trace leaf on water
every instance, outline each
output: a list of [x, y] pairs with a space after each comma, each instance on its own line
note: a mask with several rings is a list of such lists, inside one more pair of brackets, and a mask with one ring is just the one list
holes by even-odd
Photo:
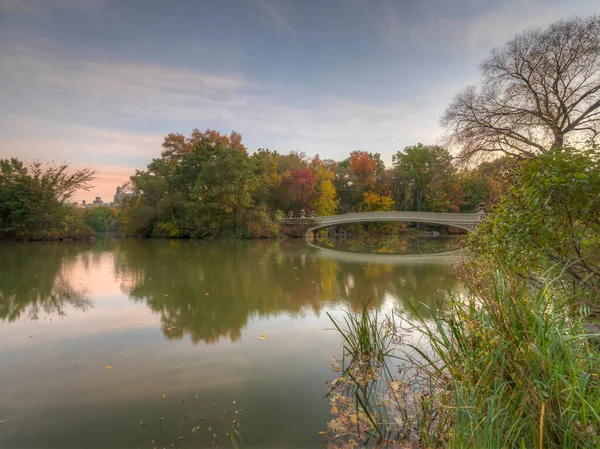
[[104, 368], [108, 370], [109, 370], [113, 368], [111, 365], [108, 365]]
[[396, 381], [392, 381], [394, 382], [390, 382], [389, 387], [395, 392], [399, 390], [401, 385], [401, 383]]
[[163, 393], [161, 396], [161, 399], [166, 399], [166, 394]]
[[257, 337], [261, 340], [264, 340], [268, 337], [264, 334], [261, 334]]
[[328, 433], [325, 431], [319, 431], [318, 433], [322, 435], [326, 435]]
[[3, 424], [5, 420], [4, 419], [0, 419], [0, 425]]
[[338, 410], [336, 406], [332, 406], [330, 410], [330, 413], [335, 415], [338, 414]]
[[331, 428], [334, 432], [338, 432], [342, 430], [343, 429], [343, 425], [342, 424], [338, 419], [334, 419], [328, 423], [329, 428]]

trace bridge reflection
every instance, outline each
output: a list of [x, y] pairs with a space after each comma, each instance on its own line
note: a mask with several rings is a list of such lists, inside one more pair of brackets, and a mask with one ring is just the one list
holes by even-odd
[[316, 250], [313, 254], [315, 257], [331, 259], [341, 262], [355, 263], [376, 264], [413, 265], [425, 265], [440, 264], [444, 265], [451, 264], [460, 259], [464, 254], [464, 250], [456, 250], [439, 253], [425, 254], [388, 254], [362, 253], [331, 249], [320, 246], [309, 241], [307, 241], [308, 246]]

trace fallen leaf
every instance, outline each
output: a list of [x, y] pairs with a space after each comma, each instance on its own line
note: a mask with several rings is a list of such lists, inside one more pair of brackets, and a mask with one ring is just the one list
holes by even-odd
[[161, 399], [165, 399], [166, 398], [166, 394], [162, 394], [161, 397]]
[[0, 419], [0, 425], [4, 423], [4, 419]]
[[325, 431], [319, 431], [318, 433], [322, 435], [326, 435], [328, 433]]
[[264, 334], [260, 334], [258, 337], [259, 339], [264, 340], [268, 337]]
[[108, 365], [104, 368], [108, 370], [112, 369], [112, 366], [111, 365]]
[[392, 382], [390, 382], [389, 386], [393, 391], [397, 391], [399, 390], [401, 385], [400, 382], [394, 381]]

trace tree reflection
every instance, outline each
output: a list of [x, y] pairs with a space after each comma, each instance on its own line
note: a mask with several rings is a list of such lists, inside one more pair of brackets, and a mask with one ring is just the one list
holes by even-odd
[[320, 314], [325, 305], [348, 304], [355, 309], [361, 308], [362, 297], [371, 298], [371, 305], [378, 308], [385, 300], [394, 299], [401, 310], [407, 310], [406, 301], [416, 304], [423, 302], [434, 307], [441, 291], [452, 290], [457, 286], [451, 265], [419, 266], [403, 266], [392, 264], [368, 264], [345, 262], [325, 257], [317, 257], [314, 250], [297, 241], [234, 241], [218, 242], [163, 240], [124, 240], [114, 250], [115, 269], [123, 290], [134, 300], [143, 301], [161, 317], [163, 332], [168, 339], [179, 339], [188, 334], [193, 342], [215, 342], [223, 336], [233, 341], [239, 340], [243, 328], [252, 317], [272, 316], [284, 313], [294, 316], [301, 316], [308, 311]]
[[64, 316], [66, 307], [71, 307], [84, 310], [90, 308], [92, 304], [85, 291], [74, 288], [71, 283], [72, 279], [70, 268], [83, 247], [78, 245], [64, 245], [57, 243], [3, 243], [0, 261], [0, 320], [11, 322], [23, 318], [31, 320], [37, 320], [42, 316]]

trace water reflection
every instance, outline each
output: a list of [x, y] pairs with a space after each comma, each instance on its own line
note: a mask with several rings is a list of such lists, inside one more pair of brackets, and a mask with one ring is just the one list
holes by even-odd
[[[388, 259], [381, 261], [333, 257], [305, 245], [303, 241], [225, 242], [134, 240], [101, 240], [85, 244], [0, 244], [0, 353], [2, 357], [0, 400], [4, 422], [0, 434], [0, 447], [38, 447], [51, 448], [82, 447], [147, 447], [150, 435], [136, 424], [138, 420], [155, 423], [163, 415], [170, 428], [177, 428], [181, 414], [181, 396], [192, 400], [199, 393], [198, 413], [207, 419], [215, 410], [211, 403], [230, 404], [234, 396], [248, 413], [242, 433], [247, 447], [320, 447], [319, 431], [330, 418], [324, 380], [332, 375], [328, 363], [341, 342], [337, 333], [323, 330], [331, 326], [325, 310], [336, 316], [338, 307], [360, 308], [362, 297], [372, 298], [371, 307], [395, 307], [406, 310], [422, 301], [434, 307], [440, 291], [457, 289], [450, 263], [400, 264]], [[42, 319], [67, 314], [63, 320]], [[21, 431], [35, 426], [36, 432]], [[256, 338], [265, 332], [267, 340]]]
[[11, 322], [22, 318], [34, 320], [50, 316], [61, 316], [65, 314], [65, 309], [69, 307], [86, 310], [93, 305], [86, 289], [78, 289], [73, 286], [70, 274], [70, 269], [81, 251], [81, 247], [57, 244], [28, 244], [4, 243], [0, 260], [0, 320], [5, 320]]
[[325, 305], [347, 303], [358, 311], [363, 297], [373, 298], [372, 304], [376, 307], [386, 299], [393, 298], [400, 309], [407, 310], [406, 301], [416, 304], [423, 301], [434, 308], [440, 292], [454, 289], [456, 281], [450, 264], [424, 265], [401, 265], [394, 263], [358, 263], [325, 257], [296, 241], [235, 242], [143, 241], [130, 240], [122, 242], [115, 254], [115, 269], [121, 279], [123, 290], [134, 300], [143, 301], [154, 311], [160, 314], [164, 335], [170, 339], [179, 339], [188, 334], [193, 342], [215, 342], [223, 336], [235, 341], [240, 338], [241, 331], [252, 316], [273, 316], [284, 313], [294, 316], [301, 315], [308, 310], [320, 315]]
[[353, 252], [364, 254], [422, 255], [455, 251], [459, 250], [462, 246], [461, 235], [449, 235], [432, 232], [428, 234], [422, 233], [409, 233], [404, 234], [391, 234], [387, 235], [367, 234], [355, 236], [348, 238], [342, 238], [330, 239], [329, 237], [321, 235], [318, 239], [314, 241], [314, 245], [326, 248], [332, 248], [338, 251]]
[[412, 313], [408, 303], [415, 305], [422, 302], [435, 307], [441, 291], [455, 290], [456, 282], [449, 259], [423, 263], [406, 263], [392, 258], [371, 260], [368, 255], [333, 255], [309, 247], [300, 241], [216, 242], [130, 239], [117, 241], [100, 240], [91, 244], [72, 245], [58, 244], [11, 244], [3, 246], [3, 256], [0, 262], [0, 318], [9, 321], [24, 318], [35, 320], [42, 316], [63, 315], [68, 307], [86, 309], [92, 306], [89, 289], [96, 290], [101, 286], [74, 287], [82, 273], [93, 272], [104, 261], [110, 264], [111, 273], [107, 273], [130, 299], [143, 303], [160, 316], [163, 333], [167, 339], [178, 340], [188, 335], [194, 343], [213, 343], [224, 337], [233, 342], [240, 338], [242, 330], [253, 317], [269, 317], [284, 314], [296, 317], [311, 313], [320, 315], [324, 307], [345, 304], [356, 310], [360, 308], [363, 297], [372, 299], [372, 307], [378, 307], [386, 300], [393, 300], [399, 309]]

